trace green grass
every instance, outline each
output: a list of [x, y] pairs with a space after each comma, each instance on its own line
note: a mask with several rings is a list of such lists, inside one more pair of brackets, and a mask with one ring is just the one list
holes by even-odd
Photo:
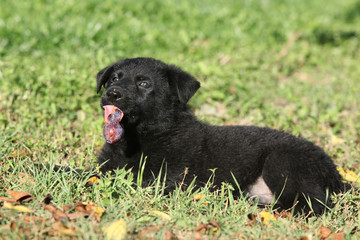
[[[217, 221], [221, 227], [200, 232], [204, 238], [241, 238], [264, 239], [316, 237], [318, 228], [322, 225], [346, 234], [348, 239], [358, 239], [360, 234], [351, 232], [355, 227], [360, 228], [358, 185], [352, 193], [336, 197], [339, 201], [334, 209], [318, 219], [312, 218], [307, 221], [302, 217], [280, 218], [270, 226], [261, 223], [249, 224], [248, 214], [256, 214], [262, 210], [250, 205], [245, 199], [234, 199], [225, 185], [219, 192], [211, 193], [207, 187], [201, 190], [206, 200], [194, 201], [194, 194], [189, 191], [176, 191], [170, 196], [162, 195], [161, 180], [152, 188], [141, 189], [131, 184], [132, 176], [121, 169], [113, 180], [117, 184], [112, 184], [109, 177], [102, 179], [98, 185], [86, 187], [86, 179], [68, 174], [38, 172], [32, 163], [62, 164], [82, 168], [95, 165], [97, 154], [103, 142], [102, 129], [102, 113], [99, 107], [99, 97], [96, 93], [95, 74], [102, 68], [120, 58], [142, 56], [153, 57], [179, 66], [196, 76], [203, 86], [189, 103], [199, 119], [214, 124], [250, 124], [277, 128], [306, 138], [323, 147], [338, 165], [359, 174], [360, 126], [360, 4], [356, 0], [336, 1], [279, 1], [174, 1], [147, 0], [131, 1], [70, 1], [22, 1], [2, 0], [0, 14], [0, 196], [6, 196], [7, 189], [32, 193], [37, 199], [25, 205], [36, 211], [29, 215], [47, 218], [44, 224], [26, 223], [24, 219], [28, 214], [6, 209], [0, 202], [0, 239], [36, 238], [41, 239], [51, 236], [53, 219], [40, 203], [49, 192], [53, 196], [53, 204], [59, 207], [79, 201], [91, 200], [106, 210], [99, 224], [87, 217], [63, 223], [77, 228], [77, 236], [82, 239], [98, 239], [104, 236], [102, 228], [119, 219], [126, 219], [128, 238], [143, 237], [163, 238], [167, 227], [180, 239], [193, 239], [196, 234], [195, 228], [202, 223]], [[170, 214], [171, 222], [153, 214], [152, 209]], [[16, 226], [11, 229], [10, 224], [15, 222]], [[15, 171], [7, 172], [10, 167]], [[62, 235], [53, 237], [69, 237]]]

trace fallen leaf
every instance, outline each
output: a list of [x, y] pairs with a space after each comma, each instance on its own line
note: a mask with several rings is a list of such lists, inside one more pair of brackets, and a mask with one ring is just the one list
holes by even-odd
[[69, 220], [69, 219], [66, 213], [56, 207], [52, 204], [48, 203], [50, 204], [45, 204], [45, 210], [46, 210], [52, 213], [53, 218], [58, 221], [61, 220]]
[[206, 195], [202, 193], [199, 193], [197, 194], [193, 197], [194, 202], [195, 201], [196, 201], [200, 200], [206, 196]]
[[194, 239], [198, 239], [198, 240], [202, 239], [202, 236], [201, 232], [203, 229], [207, 233], [211, 230], [214, 236], [218, 235], [218, 231], [220, 227], [218, 223], [215, 221], [210, 221], [206, 224], [202, 223], [197, 227], [193, 230], [195, 230]]
[[0, 197], [1, 202], [2, 201], [5, 201], [11, 203], [15, 203], [13, 204], [17, 203], [16, 199], [11, 198], [7, 197]]
[[275, 214], [274, 215], [276, 219], [281, 218], [288, 218], [292, 217], [292, 216], [291, 212], [283, 210], [279, 212], [275, 211]]
[[334, 233], [332, 230], [324, 226], [321, 226], [318, 230], [318, 237], [322, 240], [341, 240], [345, 239], [346, 234], [342, 232], [338, 233]]
[[0, 200], [15, 204], [20, 204], [22, 202], [27, 202], [36, 198], [32, 196], [33, 195], [23, 192], [19, 192], [15, 191], [7, 190], [7, 192], [11, 197], [12, 198], [6, 197], [0, 197]]
[[355, 182], [360, 183], [360, 177], [354, 172], [350, 170], [344, 170], [343, 168], [339, 167], [337, 167], [337, 169], [343, 180], [350, 182]]
[[331, 233], [332, 235], [332, 230], [324, 226], [321, 226], [318, 230], [318, 237], [321, 239], [325, 239], [329, 237], [330, 235]]
[[18, 177], [20, 182], [23, 183], [29, 183], [29, 182], [33, 183], [35, 182], [34, 178], [33, 178], [27, 173], [19, 173]]
[[27, 202], [31, 200], [35, 199], [35, 197], [28, 193], [22, 192], [17, 191], [7, 190], [7, 193], [18, 202]]
[[100, 221], [101, 218], [103, 213], [104, 213], [104, 209], [89, 201], [86, 202], [77, 202], [79, 203], [65, 205], [62, 207], [64, 211], [68, 212], [74, 210], [72, 211], [76, 211], [72, 213], [68, 213], [68, 217], [71, 219], [81, 217], [87, 217], [92, 216], [95, 220]]
[[334, 145], [339, 145], [344, 143], [345, 141], [344, 139], [340, 138], [335, 135], [331, 135], [331, 144]]
[[176, 240], [178, 239], [169, 229], [165, 227], [165, 240]]
[[86, 201], [88, 202], [84, 202], [78, 203], [76, 207], [75, 206], [75, 211], [83, 212], [88, 214], [88, 216], [92, 215], [95, 220], [100, 221], [102, 216], [104, 212], [104, 209], [98, 206], [90, 201]]
[[25, 240], [30, 238], [29, 234], [31, 233], [31, 230], [15, 223], [13, 220], [10, 224], [10, 228], [11, 230], [16, 232], [25, 234], [26, 236]]
[[32, 210], [31, 210], [25, 206], [21, 205], [14, 205], [8, 202], [4, 202], [3, 207], [5, 207], [5, 208], [14, 210], [27, 213], [31, 213], [34, 211]]
[[206, 197], [206, 195], [202, 193], [200, 193], [196, 194], [193, 198], [193, 201], [198, 202], [200, 202], [206, 205], [207, 207], [208, 203], [208, 202], [204, 200], [201, 200]]
[[114, 239], [118, 240], [125, 239], [125, 238], [127, 234], [127, 225], [124, 219], [120, 219], [112, 223], [107, 227], [103, 228], [103, 232], [105, 233], [105, 238], [111, 240], [109, 239]]
[[66, 235], [71, 236], [77, 235], [77, 233], [78, 233], [74, 227], [68, 227], [66, 226], [61, 222], [58, 221], [56, 222], [52, 225], [53, 229], [54, 230], [58, 232], [62, 235]]
[[330, 235], [332, 237], [329, 239], [341, 240], [345, 239], [346, 235], [347, 234], [340, 232], [342, 233], [334, 233]]
[[159, 225], [154, 225], [141, 229], [137, 236], [138, 239], [149, 239], [149, 235], [152, 233], [158, 232], [160, 229]]
[[70, 218], [68, 219], [73, 219], [82, 217], [86, 217], [89, 215], [83, 212], [75, 212], [73, 213], [69, 213], [66, 215]]
[[95, 176], [92, 177], [91, 177], [87, 180], [87, 184], [91, 186], [95, 184], [98, 184], [98, 180], [99, 178]]
[[28, 223], [39, 222], [45, 222], [46, 220], [45, 218], [33, 216], [25, 216], [24, 219], [24, 221]]
[[200, 231], [196, 231], [194, 235], [194, 239], [197, 240], [201, 240], [202, 239], [202, 235]]
[[151, 212], [156, 215], [164, 219], [165, 220], [171, 221], [172, 220], [170, 216], [167, 214], [163, 212], [156, 210], [152, 210]]
[[270, 224], [271, 221], [276, 221], [276, 219], [274, 215], [270, 213], [265, 211], [261, 211], [259, 214], [261, 217], [261, 221], [265, 224], [271, 226], [271, 222]]
[[8, 158], [10, 159], [13, 158], [17, 158], [17, 157], [21, 158], [25, 158], [26, 156], [30, 156], [30, 152], [26, 149], [18, 149], [20, 150], [15, 150], [12, 152], [10, 154]]
[[95, 220], [100, 221], [101, 218], [104, 211], [102, 208], [93, 203], [89, 201], [85, 202], [80, 202], [73, 204], [63, 205], [62, 209], [66, 212], [72, 211], [76, 211], [72, 213], [67, 213], [67, 216], [71, 219], [81, 217], [87, 217], [92, 216]]

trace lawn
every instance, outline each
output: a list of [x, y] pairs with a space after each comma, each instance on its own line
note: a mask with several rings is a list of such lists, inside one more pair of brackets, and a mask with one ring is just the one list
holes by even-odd
[[[282, 1], [278, 0], [247, 1], [225, 0], [176, 1], [164, 0], [113, 1], [37, 0], [19, 1], [1, 0], [0, 16], [0, 196], [10, 198], [5, 201], [0, 199], [0, 239], [99, 239], [110, 238], [115, 231], [115, 239], [306, 239], [360, 239], [360, 210], [359, 184], [355, 180], [360, 171], [360, 6], [357, 0]], [[168, 196], [163, 194], [162, 175], [148, 188], [136, 187], [142, 179], [133, 179], [132, 174], [121, 169], [111, 176], [104, 176], [96, 183], [73, 172], [67, 173], [39, 170], [38, 164], [57, 164], [80, 168], [96, 167], [96, 157], [104, 141], [102, 134], [103, 118], [96, 89], [95, 75], [98, 71], [118, 59], [137, 56], [152, 57], [179, 66], [196, 77], [203, 85], [189, 103], [195, 115], [205, 122], [219, 125], [234, 124], [268, 126], [309, 139], [325, 149], [339, 167], [351, 171], [347, 178], [353, 185], [352, 191], [335, 196], [336, 206], [320, 217], [293, 216], [289, 213], [275, 213], [271, 208], [261, 209], [242, 198], [233, 198], [232, 191], [237, 188], [224, 183], [218, 191], [211, 193], [211, 178], [208, 186], [197, 192], [177, 190]], [[23, 192], [31, 195], [19, 195], [15, 192]]]

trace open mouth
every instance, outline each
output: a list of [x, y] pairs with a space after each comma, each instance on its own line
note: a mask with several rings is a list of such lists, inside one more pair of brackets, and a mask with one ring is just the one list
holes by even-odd
[[120, 109], [113, 105], [107, 105], [103, 106], [104, 110], [105, 110], [104, 115], [104, 136], [107, 142], [111, 144], [119, 141], [123, 135], [124, 134], [124, 130], [120, 124], [121, 121], [124, 116], [124, 114]]
[[120, 109], [113, 105], [107, 105], [103, 106], [103, 107], [105, 111], [104, 114], [104, 123], [106, 124], [111, 122], [112, 123], [116, 123], [121, 121], [124, 115], [124, 114]]

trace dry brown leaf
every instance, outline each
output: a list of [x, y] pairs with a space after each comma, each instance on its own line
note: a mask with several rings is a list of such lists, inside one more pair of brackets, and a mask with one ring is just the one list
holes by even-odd
[[321, 226], [318, 230], [318, 237], [322, 239], [326, 239], [332, 234], [332, 230], [324, 226]]
[[14, 158], [20, 157], [21, 158], [25, 158], [26, 156], [30, 156], [31, 154], [29, 150], [25, 149], [20, 149], [18, 150], [14, 150], [13, 153], [12, 151], [8, 157], [9, 159]]
[[303, 237], [301, 238], [299, 239], [301, 240], [309, 240], [308, 237]]
[[15, 191], [9, 190], [7, 190], [7, 192], [11, 197], [12, 198], [6, 197], [0, 197], [0, 200], [8, 202], [8, 203], [19, 204], [22, 202], [27, 202], [36, 198], [32, 196], [32, 195], [28, 193]]
[[274, 215], [276, 219], [281, 218], [288, 218], [292, 217], [292, 216], [291, 212], [290, 212], [283, 210], [279, 212], [275, 211]]
[[165, 240], [176, 240], [178, 239], [169, 229], [165, 227]]
[[76, 212], [82, 212], [86, 214], [86, 216], [92, 216], [95, 220], [100, 221], [102, 216], [104, 212], [104, 209], [91, 202], [92, 201], [88, 201], [86, 202], [80, 202], [75, 204], [75, 208], [74, 208]]
[[53, 218], [58, 221], [61, 220], [69, 220], [69, 219], [66, 213], [56, 207], [52, 204], [48, 203], [50, 204], [45, 204], [45, 210], [46, 210], [52, 213]]
[[47, 219], [41, 217], [31, 216], [25, 216], [24, 219], [24, 221], [28, 223], [39, 222], [45, 222]]
[[155, 232], [158, 232], [160, 229], [159, 225], [153, 225], [142, 229], [141, 230], [138, 235], [138, 238], [141, 239], [147, 239], [147, 234]]
[[28, 193], [22, 192], [17, 191], [7, 190], [7, 193], [13, 198], [17, 201], [20, 202], [27, 202], [34, 199], [35, 201], [35, 197]]
[[15, 204], [19, 202], [15, 201], [17, 200], [12, 198], [6, 197], [0, 197], [0, 200], [3, 201], [4, 201]]
[[342, 232], [340, 233], [335, 233], [331, 234], [329, 239], [340, 240], [344, 240], [346, 236], [346, 234]]
[[30, 182], [33, 183], [35, 182], [34, 178], [33, 177], [32, 178], [30, 174], [26, 173], [19, 173], [18, 177], [19, 181], [19, 182], [24, 183], [26, 184]]
[[205, 231], [207, 234], [211, 229], [214, 235], [217, 235], [218, 231], [220, 227], [218, 223], [215, 221], [210, 221], [206, 224], [202, 223], [197, 227], [193, 230], [195, 230], [194, 239], [202, 239], [202, 230], [206, 230]]
[[196, 231], [194, 235], [194, 239], [197, 240], [201, 240], [202, 239], [202, 235], [200, 231]]
[[88, 217], [88, 214], [81, 212], [76, 212], [72, 213], [68, 213], [67, 216], [70, 218], [68, 219], [73, 219], [83, 217]]
[[26, 228], [22, 226], [17, 225], [16, 223], [12, 221], [10, 224], [10, 229], [13, 231], [19, 231], [17, 232], [26, 234], [27, 237], [30, 237], [28, 236], [31, 232], [32, 231], [28, 228]]
[[89, 201], [87, 202], [77, 202], [79, 203], [65, 205], [62, 207], [64, 211], [68, 212], [69, 211], [76, 211], [72, 213], [68, 213], [68, 217], [71, 219], [81, 217], [86, 217], [93, 216], [94, 220], [100, 221], [101, 218], [104, 211], [102, 208], [93, 203]]

